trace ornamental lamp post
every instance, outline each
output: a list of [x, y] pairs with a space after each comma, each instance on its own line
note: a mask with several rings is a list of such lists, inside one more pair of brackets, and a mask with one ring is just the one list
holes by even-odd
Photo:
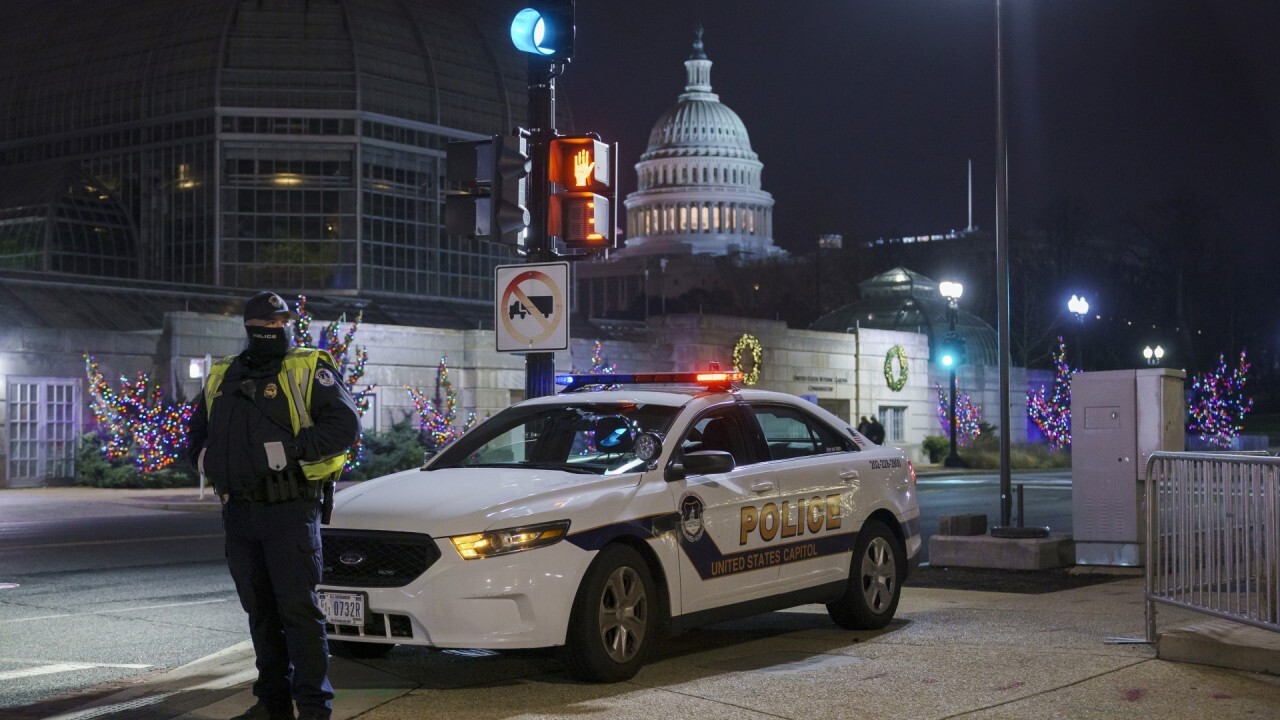
[[1078, 323], [1078, 330], [1076, 340], [1077, 369], [1082, 370], [1083, 321], [1089, 310], [1089, 304], [1083, 295], [1079, 296], [1073, 294], [1067, 304], [1068, 310], [1076, 316]]
[[1142, 353], [1148, 365], [1159, 365], [1161, 362], [1165, 353], [1164, 349], [1159, 344], [1154, 349], [1149, 346], [1144, 346]]
[[944, 462], [945, 467], [960, 467], [963, 463], [957, 453], [957, 417], [956, 412], [957, 396], [956, 365], [960, 362], [956, 332], [956, 325], [958, 309], [957, 301], [963, 294], [963, 284], [947, 281], [939, 283], [939, 291], [948, 302], [947, 307], [948, 333], [940, 362], [949, 369], [949, 377], [950, 391], [948, 420], [949, 418], [950, 442], [949, 453]]

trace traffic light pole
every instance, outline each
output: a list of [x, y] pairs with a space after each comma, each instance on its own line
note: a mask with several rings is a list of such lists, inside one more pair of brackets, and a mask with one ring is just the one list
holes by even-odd
[[[550, 182], [548, 178], [549, 152], [551, 141], [555, 136], [555, 79], [563, 69], [563, 63], [545, 58], [533, 56], [528, 59], [528, 123], [530, 131], [529, 150], [531, 169], [529, 176], [529, 194], [526, 200], [530, 218], [526, 245], [528, 262], [546, 262], [553, 259], [551, 239], [548, 233], [548, 222], [550, 195]], [[554, 393], [555, 367], [555, 354], [547, 352], [532, 352], [526, 354], [525, 398], [548, 396]]]

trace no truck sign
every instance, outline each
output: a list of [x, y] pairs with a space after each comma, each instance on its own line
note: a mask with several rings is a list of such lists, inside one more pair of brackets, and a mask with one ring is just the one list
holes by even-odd
[[500, 266], [496, 267], [496, 349], [500, 352], [521, 352], [562, 350], [568, 348], [568, 262]]

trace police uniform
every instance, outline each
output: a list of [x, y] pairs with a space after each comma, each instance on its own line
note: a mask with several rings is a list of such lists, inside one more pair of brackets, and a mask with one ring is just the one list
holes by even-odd
[[193, 461], [221, 498], [228, 565], [249, 622], [259, 673], [253, 689], [259, 703], [241, 717], [266, 720], [294, 717], [290, 697], [297, 702], [301, 718], [329, 718], [333, 691], [327, 677], [328, 650], [323, 618], [313, 591], [321, 578], [320, 505], [323, 484], [340, 476], [346, 450], [358, 437], [359, 421], [355, 406], [328, 353], [319, 350], [287, 347], [290, 339], [286, 330], [282, 347], [254, 346], [258, 337], [279, 345], [281, 337], [268, 337], [285, 328], [251, 327], [249, 321], [293, 317], [278, 295], [263, 292], [248, 302], [245, 313], [250, 349], [219, 361], [211, 369], [204, 390], [191, 417], [188, 436]]

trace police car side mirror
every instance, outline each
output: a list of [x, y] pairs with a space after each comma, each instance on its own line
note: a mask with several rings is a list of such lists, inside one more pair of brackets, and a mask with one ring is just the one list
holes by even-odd
[[668, 467], [666, 479], [672, 481], [682, 479], [689, 475], [699, 475], [724, 473], [732, 471], [736, 466], [735, 460], [729, 452], [722, 451], [706, 450], [686, 453], [682, 463], [671, 463]]

